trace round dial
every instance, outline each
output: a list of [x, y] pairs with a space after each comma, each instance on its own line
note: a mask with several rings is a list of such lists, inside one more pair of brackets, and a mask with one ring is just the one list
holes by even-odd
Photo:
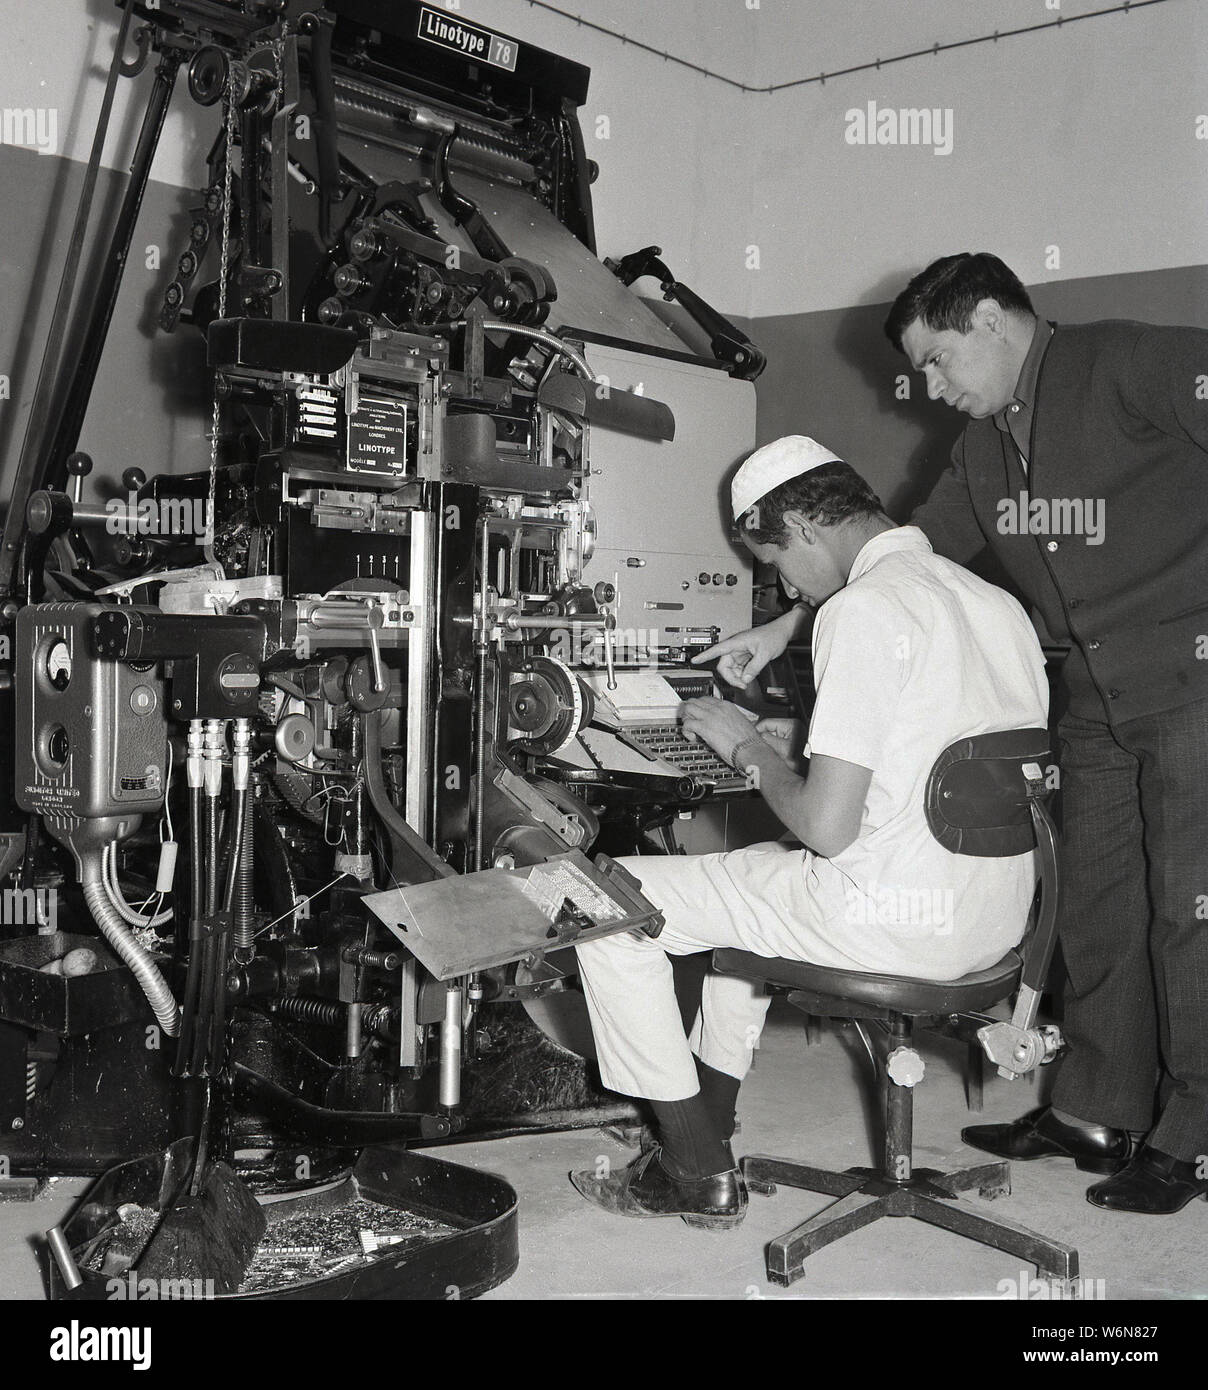
[[53, 644], [46, 656], [46, 672], [51, 685], [57, 690], [62, 691], [68, 686], [72, 672], [72, 661], [71, 652], [66, 642], [60, 639]]

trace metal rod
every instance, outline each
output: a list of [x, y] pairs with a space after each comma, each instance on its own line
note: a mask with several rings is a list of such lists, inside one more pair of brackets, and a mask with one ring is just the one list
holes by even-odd
[[606, 614], [560, 615], [541, 614], [527, 615], [510, 610], [502, 620], [502, 626], [512, 632], [526, 628], [541, 629], [572, 629], [577, 626], [607, 629], [609, 625], [608, 620], [611, 615]]
[[363, 1005], [355, 1001], [348, 1002], [345, 1024], [345, 1060], [354, 1060], [360, 1057], [362, 1041], [361, 1020]]
[[463, 1005], [462, 990], [459, 982], [450, 982], [446, 988], [444, 1017], [441, 1028], [440, 1047], [440, 1083], [439, 1100], [442, 1107], [453, 1108], [460, 1104], [461, 1093], [462, 1031]]
[[[912, 1176], [913, 1087], [896, 1084], [890, 1077], [886, 1067], [884, 1078], [886, 1090], [886, 1122], [884, 1156], [884, 1177], [890, 1181], [906, 1183]], [[908, 1020], [898, 1017], [891, 1026], [889, 1052], [911, 1046], [912, 1031]]]
[[114, 228], [81, 345], [70, 380], [62, 392], [57, 426], [48, 447], [43, 451], [39, 485], [61, 490], [66, 482], [66, 459], [77, 446], [116, 304], [134, 232], [181, 59], [178, 53], [165, 53], [158, 66], [131, 167], [130, 178]]
[[489, 521], [484, 517], [481, 529], [480, 554], [480, 577], [483, 599], [476, 645], [475, 711], [476, 719], [475, 742], [475, 839], [473, 869], [478, 870], [483, 867], [485, 824], [486, 724], [486, 687], [489, 676], [488, 616], [486, 610], [487, 576], [489, 556]]
[[67, 330], [81, 258], [114, 97], [133, 8], [133, 0], [126, 1], [78, 204], [71, 238], [40, 367], [6, 519], [0, 554], [0, 595], [8, 595], [19, 543], [25, 527], [25, 504], [34, 487], [37, 450], [50, 409], [50, 385], [59, 369], [62, 343]]
[[47, 1243], [63, 1278], [67, 1290], [74, 1290], [82, 1285], [83, 1280], [61, 1227], [55, 1226], [46, 1232]]

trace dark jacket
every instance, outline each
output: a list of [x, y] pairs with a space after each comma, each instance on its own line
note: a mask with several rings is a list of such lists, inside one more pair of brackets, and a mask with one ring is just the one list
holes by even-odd
[[[972, 420], [954, 447], [951, 466], [910, 520], [924, 530], [937, 552], [965, 564], [988, 544], [1055, 640], [1072, 643], [1064, 674], [1072, 714], [1117, 723], [1208, 697], [1208, 331], [1119, 321], [1056, 327], [1041, 366], [1026, 475], [1012, 443], [991, 419]], [[1094, 518], [1102, 525], [1102, 544], [1091, 543]]]

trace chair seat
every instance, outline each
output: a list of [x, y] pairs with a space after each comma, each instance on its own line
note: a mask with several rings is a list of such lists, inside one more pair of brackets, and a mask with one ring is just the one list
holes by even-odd
[[1016, 987], [1022, 967], [1020, 956], [1013, 949], [992, 967], [946, 982], [941, 982], [826, 967], [802, 961], [764, 957], [738, 949], [718, 949], [713, 952], [713, 966], [717, 971], [785, 988], [810, 991], [845, 1004], [874, 1006], [913, 1017], [987, 1008], [1010, 995]]

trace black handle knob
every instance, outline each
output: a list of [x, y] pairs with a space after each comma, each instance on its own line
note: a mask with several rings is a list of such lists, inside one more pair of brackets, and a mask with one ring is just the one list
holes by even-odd
[[66, 463], [67, 471], [71, 476], [80, 477], [86, 476], [92, 471], [93, 463], [91, 456], [83, 452], [74, 452], [68, 456]]

